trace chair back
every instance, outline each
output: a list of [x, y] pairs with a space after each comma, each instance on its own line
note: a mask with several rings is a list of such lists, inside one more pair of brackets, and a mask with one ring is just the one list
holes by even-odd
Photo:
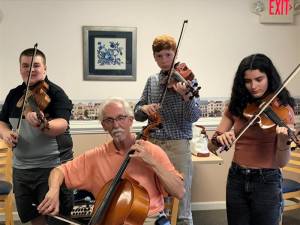
[[11, 147], [7, 145], [4, 141], [0, 139], [0, 180], [4, 180], [8, 182], [12, 183], [12, 152]]
[[288, 163], [283, 169], [283, 171], [284, 171], [300, 174], [300, 149], [298, 149], [292, 152], [291, 153], [291, 158]]
[[288, 172], [289, 172], [289, 175], [295, 177], [295, 179], [284, 178], [283, 181], [283, 198], [288, 202], [286, 202], [284, 207], [284, 211], [287, 211], [296, 209], [300, 208], [300, 184], [299, 179], [296, 178], [299, 177], [300, 171], [300, 149], [296, 149], [298, 150], [291, 152], [291, 158], [288, 163], [283, 169], [283, 171]]
[[1, 183], [0, 190], [0, 202], [1, 204], [0, 209], [0, 213], [4, 213], [5, 217], [5, 225], [14, 225], [13, 212], [13, 204], [12, 183], [12, 151], [11, 147], [6, 144], [1, 138], [0, 141], [0, 185]]

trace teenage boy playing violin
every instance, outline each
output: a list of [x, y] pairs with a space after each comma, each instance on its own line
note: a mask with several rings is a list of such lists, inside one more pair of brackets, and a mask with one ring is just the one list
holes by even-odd
[[176, 168], [184, 177], [186, 193], [180, 203], [177, 225], [193, 225], [191, 209], [191, 202], [192, 166], [190, 144], [192, 137], [192, 123], [197, 121], [200, 117], [199, 98], [194, 98], [190, 99], [191, 94], [187, 93], [188, 89], [185, 83], [178, 82], [173, 84], [172, 88], [168, 88], [162, 106], [160, 103], [163, 92], [166, 85], [170, 86], [170, 84], [166, 84], [166, 76], [171, 67], [172, 62], [175, 54], [176, 46], [176, 42], [174, 38], [168, 35], [162, 35], [155, 38], [152, 45], [153, 55], [156, 62], [160, 70], [159, 72], [149, 77], [141, 97], [134, 109], [136, 121], [146, 121], [151, 122], [151, 118], [158, 114], [162, 121], [162, 125], [161, 129], [155, 129], [150, 135], [149, 141], [158, 145], [165, 151]]
[[[47, 225], [46, 218], [40, 214], [32, 204], [38, 204], [44, 197], [48, 189], [48, 178], [52, 168], [63, 163], [73, 158], [72, 143], [68, 124], [72, 108], [72, 103], [65, 93], [60, 87], [48, 80], [46, 75], [47, 71], [46, 58], [43, 52], [37, 49], [36, 54], [33, 61], [32, 74], [29, 86], [34, 89], [41, 82], [45, 82], [48, 86], [48, 90], [44, 90], [51, 100], [46, 107], [44, 111], [33, 112], [32, 110], [25, 110], [24, 116], [21, 116], [22, 106], [32, 59], [34, 52], [33, 48], [25, 49], [19, 56], [20, 72], [23, 83], [10, 91], [5, 100], [0, 116], [0, 137], [6, 142], [13, 147], [14, 156], [13, 159], [13, 186], [18, 213], [22, 223], [29, 222], [34, 225]], [[62, 186], [61, 193], [61, 213], [65, 215], [69, 214], [73, 206], [73, 193]], [[48, 125], [45, 129], [41, 129], [41, 121], [36, 112], [48, 120]], [[16, 129], [19, 118], [23, 119], [18, 133], [12, 130]], [[43, 102], [43, 99], [38, 99], [42, 96], [34, 96], [38, 102]], [[60, 224], [57, 220], [54, 224]]]
[[[278, 225], [281, 219], [283, 207], [282, 190], [282, 177], [280, 168], [286, 165], [290, 156], [290, 148], [287, 128], [277, 126], [267, 129], [263, 129], [257, 124], [249, 127], [243, 135], [235, 142], [235, 150], [231, 167], [230, 167], [227, 181], [226, 200], [228, 225]], [[262, 54], [255, 54], [244, 58], [241, 62], [235, 75], [229, 104], [225, 111], [221, 121], [212, 139], [212, 142], [224, 146], [230, 147], [235, 139], [235, 135], [246, 125], [247, 121], [243, 113], [248, 103], [252, 103], [261, 101], [270, 94], [273, 94], [282, 84], [280, 77], [271, 60], [266, 56]], [[294, 128], [294, 100], [285, 87], [275, 100], [275, 104], [285, 106], [289, 112], [285, 121], [288, 126]]]

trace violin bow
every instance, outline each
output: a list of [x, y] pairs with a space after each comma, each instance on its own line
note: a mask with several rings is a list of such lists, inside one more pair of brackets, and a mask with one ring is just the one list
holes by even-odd
[[32, 73], [32, 71], [34, 59], [36, 55], [38, 43], [37, 42], [34, 46], [34, 51], [32, 57], [30, 66], [29, 75], [27, 79], [26, 89], [23, 102], [22, 103], [22, 109], [20, 117], [18, 121], [18, 123], [16, 129], [15, 129], [17, 133], [19, 133], [21, 125], [21, 123], [23, 115], [25, 108], [25, 102], [28, 96], [29, 88], [29, 84], [31, 79]]
[[180, 47], [182, 36], [183, 38], [184, 31], [186, 27], [185, 25], [188, 23], [188, 20], [184, 20], [180, 34], [180, 35], [177, 46], [176, 45], [175, 53], [173, 58], [172, 63], [167, 75], [168, 79], [167, 80], [166, 85], [163, 92], [162, 96], [159, 102], [161, 106], [165, 98], [168, 87], [168, 83], [169, 83], [171, 79], [171, 75], [173, 70], [174, 64], [175, 66], [175, 61], [177, 57], [178, 53], [179, 45]]
[[[228, 149], [225, 150], [229, 150], [240, 138], [246, 131], [249, 127], [253, 125], [253, 124], [259, 117], [268, 107], [272, 102], [278, 95], [287, 85], [299, 72], [300, 70], [300, 64], [298, 64], [292, 72], [284, 81], [280, 87], [276, 90], [272, 98], [271, 98], [265, 103], [264, 103], [259, 112], [254, 115], [249, 121], [247, 125], [239, 132], [236, 138]], [[225, 149], [224, 147], [220, 147], [222, 148], [220, 152], [224, 151]]]

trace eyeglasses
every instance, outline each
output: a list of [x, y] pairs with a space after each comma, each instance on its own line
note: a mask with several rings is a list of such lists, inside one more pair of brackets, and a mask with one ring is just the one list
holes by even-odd
[[113, 125], [115, 121], [122, 124], [123, 122], [124, 124], [124, 122], [128, 116], [126, 115], [120, 115], [115, 118], [109, 118], [111, 117], [103, 119], [102, 123], [103, 123], [108, 126], [112, 126]]

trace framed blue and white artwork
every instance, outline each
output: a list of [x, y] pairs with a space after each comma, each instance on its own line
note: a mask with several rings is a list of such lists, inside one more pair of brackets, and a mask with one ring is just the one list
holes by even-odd
[[136, 81], [136, 52], [137, 28], [133, 27], [110, 27], [88, 26], [83, 26], [83, 64], [84, 80], [120, 81]]

